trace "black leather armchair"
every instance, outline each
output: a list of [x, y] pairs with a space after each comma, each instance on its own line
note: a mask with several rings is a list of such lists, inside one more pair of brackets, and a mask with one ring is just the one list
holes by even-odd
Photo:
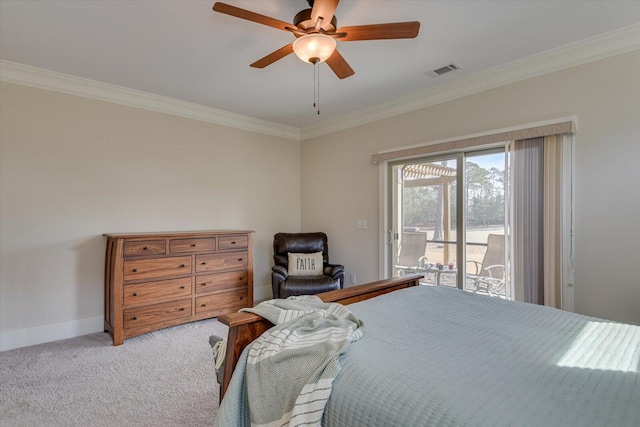
[[[293, 295], [305, 295], [340, 289], [344, 287], [344, 265], [329, 264], [327, 235], [321, 232], [311, 233], [275, 233], [273, 246], [274, 254], [274, 265], [272, 269], [272, 284], [273, 298], [286, 298]], [[289, 275], [288, 253], [316, 253], [322, 251], [323, 267], [323, 276], [297, 276]]]

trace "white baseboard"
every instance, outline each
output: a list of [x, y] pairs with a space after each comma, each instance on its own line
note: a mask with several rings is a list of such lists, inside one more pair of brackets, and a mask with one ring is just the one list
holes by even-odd
[[[104, 331], [104, 316], [92, 317], [57, 323], [4, 332], [0, 332], [0, 351], [2, 351], [70, 338], [93, 333]], [[265, 300], [272, 299], [272, 293], [271, 286], [267, 285], [254, 288], [254, 301], [257, 303]]]
[[33, 327], [17, 330], [4, 332], [0, 332], [0, 351], [2, 351], [39, 344], [103, 331], [104, 329], [104, 316], [92, 317], [57, 323]]

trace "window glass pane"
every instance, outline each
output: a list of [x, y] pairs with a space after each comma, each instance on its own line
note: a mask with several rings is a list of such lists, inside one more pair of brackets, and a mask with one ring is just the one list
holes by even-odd
[[468, 155], [465, 163], [466, 191], [466, 267], [467, 271], [465, 289], [475, 292], [505, 297], [505, 282], [504, 278], [505, 252], [504, 238], [505, 234], [505, 154], [501, 152], [492, 154]]
[[435, 161], [403, 165], [399, 166], [399, 179], [398, 202], [402, 209], [398, 213], [399, 223], [397, 241], [397, 259], [394, 270], [395, 276], [410, 272], [419, 272], [425, 275], [425, 284], [457, 286], [456, 265], [456, 218], [457, 212], [456, 195], [457, 161], [453, 158]]

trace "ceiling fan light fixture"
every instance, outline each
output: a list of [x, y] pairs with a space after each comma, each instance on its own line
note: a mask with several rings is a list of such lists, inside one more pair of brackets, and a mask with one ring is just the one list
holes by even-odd
[[334, 52], [337, 46], [337, 43], [335, 39], [326, 35], [318, 33], [311, 33], [298, 38], [293, 43], [293, 48], [294, 52], [303, 62], [318, 63], [326, 61]]

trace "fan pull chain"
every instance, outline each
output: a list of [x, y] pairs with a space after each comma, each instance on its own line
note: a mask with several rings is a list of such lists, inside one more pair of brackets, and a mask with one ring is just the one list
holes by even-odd
[[313, 62], [314, 70], [314, 98], [313, 107], [317, 109], [317, 114], [320, 114], [319, 106], [320, 102], [320, 73], [319, 62]]
[[320, 113], [320, 70], [319, 66], [320, 60], [314, 57], [309, 59], [309, 62], [313, 64], [314, 68], [314, 98], [313, 107], [316, 108], [318, 116]]

